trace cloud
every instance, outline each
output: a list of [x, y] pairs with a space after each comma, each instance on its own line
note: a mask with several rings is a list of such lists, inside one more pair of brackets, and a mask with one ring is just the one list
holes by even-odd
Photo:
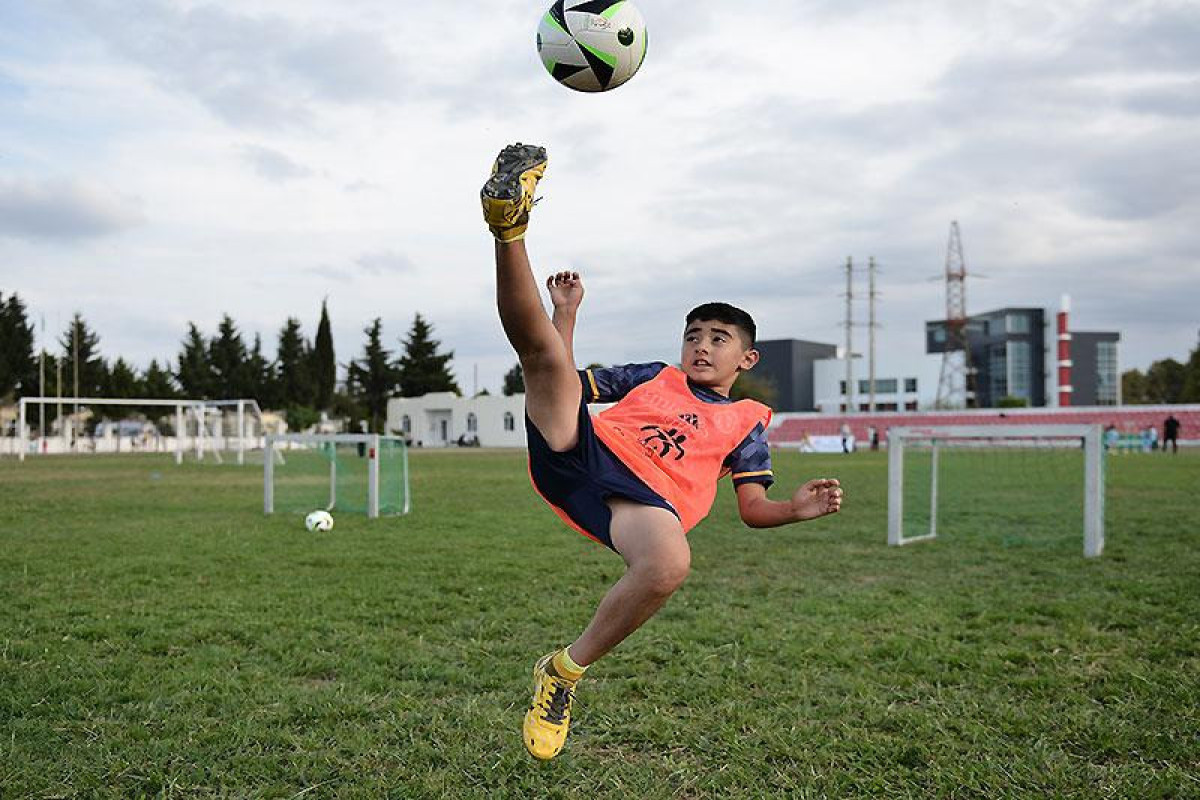
[[246, 145], [241, 148], [241, 154], [244, 160], [248, 162], [260, 176], [274, 182], [281, 182], [311, 176], [313, 171], [293, 160], [282, 152], [270, 148], [257, 145]]
[[185, 9], [165, 2], [139, 2], [136, 14], [123, 2], [96, 0], [66, 6], [119, 55], [144, 67], [168, 88], [191, 95], [231, 125], [255, 128], [306, 126], [314, 121], [314, 104], [348, 105], [365, 101], [391, 101], [402, 94], [404, 71], [398, 57], [378, 31], [308, 25], [278, 16], [249, 16], [215, 5], [200, 5]]
[[117, 233], [140, 223], [143, 217], [133, 202], [104, 189], [76, 180], [0, 180], [0, 235], [35, 240], [71, 242], [102, 237]]
[[375, 276], [405, 274], [415, 271], [415, 265], [409, 257], [401, 253], [388, 250], [379, 250], [361, 256], [355, 260], [355, 264], [359, 266], [364, 274]]

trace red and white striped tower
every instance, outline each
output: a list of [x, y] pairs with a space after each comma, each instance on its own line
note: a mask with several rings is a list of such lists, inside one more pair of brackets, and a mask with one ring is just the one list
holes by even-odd
[[1070, 300], [1069, 295], [1063, 294], [1061, 302], [1061, 309], [1057, 315], [1057, 342], [1058, 406], [1067, 407], [1072, 405], [1071, 399], [1073, 389], [1071, 383], [1072, 362], [1070, 353], [1071, 337], [1069, 330], [1069, 322]]

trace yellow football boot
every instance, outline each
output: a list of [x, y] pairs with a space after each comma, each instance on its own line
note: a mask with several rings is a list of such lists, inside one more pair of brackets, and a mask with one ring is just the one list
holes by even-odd
[[567, 736], [575, 687], [577, 682], [560, 677], [553, 670], [551, 662], [555, 654], [551, 653], [538, 661], [533, 670], [534, 685], [532, 703], [524, 718], [523, 727], [523, 740], [526, 748], [536, 759], [549, 760], [560, 752]]
[[535, 202], [534, 191], [547, 166], [547, 155], [544, 147], [517, 143], [504, 147], [495, 161], [491, 175], [481, 190], [481, 198], [485, 220], [496, 239], [501, 242], [511, 242], [524, 238], [529, 220], [529, 212]]

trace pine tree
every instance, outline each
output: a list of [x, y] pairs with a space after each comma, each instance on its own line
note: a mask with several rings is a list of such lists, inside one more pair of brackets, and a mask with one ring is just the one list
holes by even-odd
[[99, 352], [99, 336], [89, 328], [81, 314], [76, 313], [60, 341], [64, 353], [63, 376], [64, 392], [79, 397], [102, 396], [108, 380], [108, 368]]
[[502, 391], [503, 395], [510, 396], [517, 394], [523, 394], [525, 391], [522, 366], [519, 362], [504, 375]]
[[312, 352], [311, 372], [315, 388], [315, 400], [316, 408], [327, 411], [332, 405], [336, 381], [336, 362], [331, 330], [331, 325], [327, 309], [327, 303], [322, 301], [321, 315]]
[[[104, 388], [104, 396], [116, 398], [133, 398], [138, 396], [140, 387], [138, 377], [135, 371], [122, 357], [118, 357], [114, 362], [107, 378], [107, 384]], [[106, 416], [117, 419], [126, 419], [137, 413], [138, 409], [127, 406], [115, 406], [99, 410]]]
[[364, 329], [367, 339], [362, 357], [349, 365], [347, 384], [351, 397], [364, 408], [372, 431], [383, 432], [386, 416], [388, 400], [396, 393], [398, 374], [390, 359], [390, 353], [383, 347], [382, 340], [381, 320], [377, 317], [368, 328]]
[[33, 327], [28, 321], [24, 304], [16, 293], [5, 302], [0, 294], [0, 398], [10, 396], [16, 398], [36, 395], [38, 388], [38, 370]]
[[293, 317], [289, 317], [279, 335], [276, 362], [276, 381], [278, 389], [277, 402], [283, 407], [314, 407], [315, 393], [309, 368], [311, 363], [310, 346], [303, 336], [300, 321]]
[[254, 342], [246, 362], [247, 396], [256, 399], [263, 408], [271, 407], [274, 397], [273, 377], [271, 364], [263, 354], [261, 336], [255, 333]]
[[438, 354], [440, 343], [432, 339], [432, 327], [417, 313], [407, 338], [403, 341], [404, 353], [398, 363], [400, 390], [403, 397], [417, 397], [432, 392], [443, 392], [447, 391], [462, 394], [447, 365], [454, 353]]
[[179, 396], [171, 375], [164, 367], [160, 366], [157, 360], [152, 359], [149, 366], [140, 378], [139, 395], [151, 399], [173, 399]]
[[213, 374], [213, 392], [217, 398], [233, 399], [246, 397], [249, 393], [249, 381], [246, 368], [248, 354], [244, 343], [235, 323], [228, 314], [224, 314], [218, 326], [217, 335], [209, 342], [209, 359]]
[[209, 358], [209, 349], [204, 337], [194, 323], [189, 323], [188, 333], [183, 343], [183, 349], [178, 358], [178, 367], [175, 376], [184, 396], [193, 399], [211, 399], [215, 383], [214, 373]]

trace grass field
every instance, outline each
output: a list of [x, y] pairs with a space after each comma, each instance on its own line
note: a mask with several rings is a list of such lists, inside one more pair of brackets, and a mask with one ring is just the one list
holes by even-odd
[[[563, 527], [529, 490], [521, 453], [413, 453], [413, 514], [376, 521], [342, 513], [332, 534], [308, 535], [297, 516], [261, 516], [261, 473], [253, 468], [184, 465], [148, 456], [0, 460], [0, 797], [199, 797], [590, 798], [603, 797], [1200, 798], [1200, 456], [1114, 456], [1108, 467], [1108, 544], [1103, 559], [1084, 560], [1080, 532], [1014, 536], [1023, 504], [980, 491], [969, 499], [973, 529], [901, 549], [885, 547], [886, 461], [882, 454], [777, 456], [780, 488], [823, 474], [841, 477], [849, 498], [843, 515], [822, 522], [768, 532], [744, 529], [725, 486], [712, 516], [692, 534], [693, 574], [663, 612], [591, 672], [581, 687], [576, 723], [563, 756], [544, 764], [528, 758], [518, 737], [533, 660], [580, 631], [602, 593], [621, 573], [620, 559]], [[1030, 498], [1054, 490], [1031, 479]]]

